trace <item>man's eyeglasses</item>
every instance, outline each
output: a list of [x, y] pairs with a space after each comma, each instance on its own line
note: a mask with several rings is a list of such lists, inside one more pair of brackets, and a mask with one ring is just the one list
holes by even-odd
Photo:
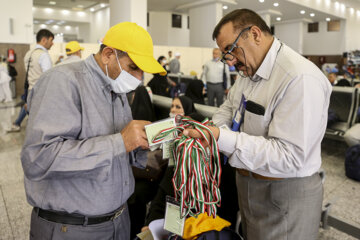
[[240, 37], [245, 31], [250, 30], [252, 26], [250, 26], [246, 28], [241, 31], [234, 42], [231, 46], [231, 47], [227, 52], [222, 55], [221, 62], [225, 63], [226, 65], [227, 61], [232, 61], [235, 57], [232, 53], [232, 52], [236, 47], [237, 49], [237, 45], [236, 45]]

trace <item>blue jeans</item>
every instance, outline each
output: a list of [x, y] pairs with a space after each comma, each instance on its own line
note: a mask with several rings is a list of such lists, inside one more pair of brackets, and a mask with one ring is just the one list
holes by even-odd
[[20, 111], [18, 117], [15, 121], [14, 124], [18, 126], [20, 126], [23, 120], [26, 116], [26, 114], [27, 114], [25, 109], [24, 106], [23, 106]]

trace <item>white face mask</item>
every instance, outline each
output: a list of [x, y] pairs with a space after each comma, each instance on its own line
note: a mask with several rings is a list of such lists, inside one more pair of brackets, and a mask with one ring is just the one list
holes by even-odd
[[118, 77], [114, 80], [109, 77], [108, 72], [107, 65], [105, 65], [106, 70], [106, 74], [107, 76], [110, 80], [112, 88], [115, 93], [127, 93], [131, 91], [136, 89], [141, 82], [140, 80], [130, 74], [126, 71], [122, 69], [119, 61], [117, 55], [116, 50], [114, 50], [117, 61], [118, 64], [121, 71]]
[[162, 64], [166, 64], [167, 62], [167, 60], [162, 60]]

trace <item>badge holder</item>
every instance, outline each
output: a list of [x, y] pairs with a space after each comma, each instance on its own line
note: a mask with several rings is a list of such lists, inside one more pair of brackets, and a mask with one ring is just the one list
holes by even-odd
[[183, 236], [184, 227], [185, 223], [185, 218], [181, 218], [180, 213], [180, 203], [173, 198], [174, 197], [166, 196], [166, 209], [165, 216], [164, 229], [174, 233], [179, 236]]

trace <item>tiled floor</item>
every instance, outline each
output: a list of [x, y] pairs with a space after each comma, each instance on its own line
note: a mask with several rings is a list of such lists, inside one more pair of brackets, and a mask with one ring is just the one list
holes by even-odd
[[[16, 107], [14, 103], [6, 104], [0, 103], [0, 240], [19, 240], [28, 239], [31, 207], [27, 204], [25, 194], [23, 182], [23, 173], [20, 161], [20, 153], [25, 133], [26, 119], [23, 124], [21, 132], [7, 134], [5, 130], [11, 126], [11, 122], [16, 118], [20, 108]], [[344, 168], [344, 158], [346, 145], [342, 143], [328, 140], [324, 140], [323, 145], [323, 163], [322, 167], [326, 173], [326, 177], [324, 187], [324, 205], [330, 201], [332, 204], [331, 214], [347, 221], [360, 225], [360, 183], [351, 180], [345, 177]], [[328, 239], [333, 240], [337, 239], [342, 240], [356, 239], [346, 234], [331, 228], [327, 230], [320, 229], [319, 240], [323, 240]]]

